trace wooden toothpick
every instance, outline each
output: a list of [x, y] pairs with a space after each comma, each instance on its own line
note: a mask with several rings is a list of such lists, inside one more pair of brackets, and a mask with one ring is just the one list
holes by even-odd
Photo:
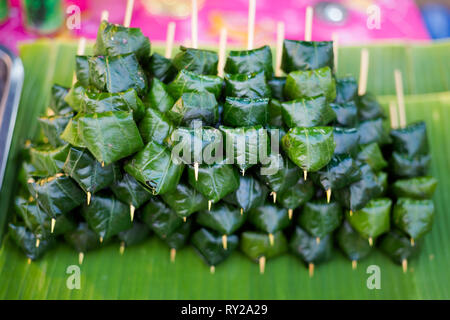
[[170, 22], [168, 25], [167, 29], [166, 42], [165, 54], [165, 58], [170, 59], [172, 54], [174, 39], [176, 26], [175, 22]]
[[360, 70], [359, 79], [358, 91], [358, 95], [361, 96], [365, 94], [367, 90], [368, 69], [369, 63], [369, 51], [366, 49], [362, 49], [361, 52]]
[[333, 47], [334, 65], [334, 70], [335, 74], [337, 74], [338, 68], [338, 54], [339, 38], [338, 34], [335, 32], [333, 32], [332, 35]]
[[198, 7], [197, 0], [192, 0], [192, 4], [191, 23], [191, 34], [192, 48], [198, 49]]
[[220, 77], [224, 77], [224, 69], [226, 61], [226, 55], [227, 35], [227, 29], [223, 27], [220, 31], [219, 47], [218, 58], [218, 76]]
[[395, 83], [397, 100], [399, 120], [400, 127], [402, 128], [406, 127], [406, 117], [405, 108], [404, 97], [403, 86], [402, 75], [401, 70], [397, 69], [394, 71]]
[[248, 21], [247, 49], [249, 50], [253, 49], [254, 41], [255, 18], [256, 4], [256, 0], [249, 0]]
[[305, 27], [305, 41], [311, 41], [312, 39], [312, 30], [313, 16], [314, 10], [313, 12], [313, 7], [309, 6], [306, 8]]
[[123, 25], [126, 27], [130, 27], [130, 25], [132, 17], [133, 10], [134, 4], [134, 0], [128, 0], [127, 3], [125, 15]]
[[278, 22], [277, 25], [277, 30], [276, 55], [276, 59], [275, 76], [280, 77], [282, 76], [281, 64], [282, 62], [283, 42], [284, 40], [285, 26], [283, 22]]

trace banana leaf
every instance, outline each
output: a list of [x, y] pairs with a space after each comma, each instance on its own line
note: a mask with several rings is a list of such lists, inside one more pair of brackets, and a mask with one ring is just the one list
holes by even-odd
[[118, 24], [112, 24], [105, 21], [101, 21], [97, 34], [96, 42], [94, 46], [94, 54], [98, 56], [116, 56], [130, 53], [134, 53], [139, 61], [144, 61], [150, 54], [150, 42], [148, 38], [142, 34], [140, 28], [130, 28], [122, 26]]
[[356, 158], [359, 161], [367, 163], [375, 173], [385, 168], [388, 164], [383, 157], [382, 151], [380, 149], [377, 143], [374, 142], [367, 145], [360, 146], [360, 150]]
[[192, 225], [191, 220], [189, 220], [183, 223], [168, 236], [163, 239], [166, 244], [171, 248], [177, 250], [181, 249], [183, 247], [187, 244], [190, 234]]
[[392, 201], [387, 198], [372, 199], [366, 206], [361, 209], [356, 211], [351, 214], [347, 212], [346, 218], [354, 229], [365, 238], [368, 238], [370, 243], [376, 238], [382, 234], [388, 232], [390, 228], [390, 216]]
[[51, 89], [51, 95], [50, 99], [49, 108], [54, 111], [55, 114], [60, 115], [66, 114], [71, 112], [72, 108], [68, 105], [66, 101], [64, 100], [69, 91], [69, 89], [59, 85], [55, 84], [54, 84]]
[[423, 156], [429, 154], [429, 150], [428, 141], [425, 122], [421, 121], [422, 122], [410, 123], [406, 128], [395, 129], [391, 130], [390, 135], [392, 139], [393, 146], [393, 150], [396, 152], [407, 155], [407, 156], [412, 158], [418, 156]]
[[148, 87], [147, 78], [135, 55], [133, 53], [129, 53], [115, 56], [97, 57], [92, 57], [88, 58], [89, 66], [89, 82], [99, 90], [114, 93], [126, 91], [131, 88], [135, 89], [135, 90], [140, 97], [146, 94]]
[[363, 95], [357, 97], [356, 102], [358, 109], [358, 113], [360, 121], [369, 120], [380, 118], [385, 118], [384, 112], [381, 106], [378, 102], [375, 96], [372, 93], [368, 92]]
[[188, 177], [190, 185], [199, 192], [204, 195], [207, 199], [213, 203], [215, 203], [222, 199], [227, 195], [233, 192], [239, 188], [239, 176], [236, 170], [232, 166], [228, 165], [224, 162], [221, 162], [210, 165], [203, 164], [198, 167], [198, 181], [195, 177], [195, 171], [192, 166], [188, 166]]
[[332, 236], [329, 234], [326, 235], [318, 242], [315, 237], [311, 236], [304, 230], [297, 226], [289, 244], [290, 250], [297, 256], [302, 259], [305, 263], [312, 264], [318, 264], [323, 263], [331, 259], [332, 255], [332, 250], [333, 246], [332, 241]]
[[203, 227], [208, 228], [215, 231], [222, 235], [230, 235], [236, 232], [244, 223], [247, 217], [247, 214], [241, 214], [239, 209], [228, 204], [221, 202], [213, 207], [211, 210], [204, 210], [200, 211], [196, 217], [196, 222]]
[[63, 168], [65, 173], [77, 182], [80, 188], [87, 193], [89, 192], [93, 194], [98, 191], [106, 188], [113, 184], [116, 181], [121, 179], [120, 167], [116, 164], [112, 164], [103, 166], [85, 149], [80, 149], [75, 147], [71, 147], [68, 153], [66, 161]]
[[149, 190], [144, 187], [133, 177], [129, 173], [124, 173], [121, 179], [115, 179], [114, 182], [110, 187], [116, 198], [123, 202], [132, 206], [137, 209], [139, 208], [151, 198], [151, 194]]
[[149, 90], [143, 99], [143, 100], [149, 107], [159, 111], [163, 113], [167, 112], [173, 105], [175, 102], [173, 98], [170, 95], [168, 91], [167, 85], [156, 77], [152, 79]]
[[60, 174], [36, 181], [30, 181], [28, 184], [29, 193], [34, 197], [41, 208], [49, 215], [53, 218], [55, 218], [60, 215], [68, 213], [72, 210], [77, 207], [85, 200], [85, 196], [83, 192], [70, 177]]
[[248, 217], [249, 222], [259, 230], [273, 235], [278, 231], [282, 230], [289, 226], [290, 222], [287, 209], [278, 207], [272, 204], [263, 204], [251, 210], [250, 209]]
[[38, 119], [39, 122], [48, 141], [52, 146], [56, 148], [65, 144], [65, 142], [60, 137], [70, 119], [74, 115], [71, 113], [63, 115], [43, 116]]
[[256, 99], [232, 97], [226, 97], [225, 103], [223, 107], [223, 123], [228, 126], [237, 127], [244, 127], [260, 125], [265, 126], [268, 120], [269, 98], [256, 98]]
[[26, 227], [22, 225], [10, 223], [9, 226], [9, 233], [11, 237], [18, 247], [20, 247], [24, 253], [29, 259], [34, 260], [38, 259], [44, 255], [46, 251], [47, 251], [54, 245], [55, 241], [52, 237], [40, 239], [40, 244], [37, 248], [36, 243], [37, 237], [33, 233], [26, 229]]
[[65, 234], [64, 237], [66, 242], [73, 247], [76, 251], [80, 253], [84, 253], [98, 248], [100, 244], [97, 234], [89, 228], [88, 224], [82, 222], [78, 224], [76, 229], [72, 231]]
[[150, 58], [148, 62], [148, 66], [146, 69], [151, 77], [153, 77], [161, 81], [166, 84], [172, 81], [177, 75], [178, 71], [173, 65], [171, 60], [166, 58], [157, 52], [154, 52]]
[[343, 213], [340, 205], [336, 202], [332, 202], [328, 203], [324, 200], [314, 200], [306, 203], [302, 209], [298, 219], [298, 223], [301, 228], [309, 233], [313, 237], [321, 239], [330, 234], [341, 225]]
[[277, 232], [273, 234], [273, 241], [272, 245], [267, 234], [258, 232], [250, 231], [246, 231], [241, 234], [240, 245], [240, 250], [248, 257], [255, 262], [258, 262], [261, 257], [265, 257], [267, 259], [271, 259], [281, 255], [288, 251], [288, 245], [287, 240], [283, 232]]
[[91, 203], [82, 207], [81, 213], [90, 227], [100, 238], [100, 242], [109, 239], [123, 231], [130, 229], [132, 227], [132, 223], [130, 219], [129, 207], [113, 196], [106, 193], [98, 193], [92, 197]]
[[66, 144], [55, 149], [50, 146], [42, 146], [34, 147], [30, 148], [30, 162], [36, 171], [40, 172], [45, 176], [50, 176], [62, 171], [65, 162], [70, 148], [68, 144]]
[[393, 213], [393, 222], [396, 227], [407, 234], [413, 239], [418, 239], [431, 230], [434, 219], [434, 205], [432, 200], [418, 200], [406, 198], [399, 198], [394, 206]]
[[333, 50], [333, 41], [307, 41], [285, 40], [284, 39], [283, 46], [282, 62], [281, 67], [284, 72], [289, 73], [295, 70], [311, 70], [321, 68], [327, 66], [331, 69], [333, 69], [333, 63], [334, 59]]
[[222, 242], [222, 235], [217, 234], [208, 230], [204, 228], [202, 228], [195, 232], [191, 238], [191, 242], [201, 257], [207, 264], [211, 266], [215, 266], [219, 264], [229, 257], [234, 250], [238, 244], [238, 237], [235, 235], [231, 235], [227, 237], [227, 249], [224, 248]]
[[352, 128], [357, 126], [358, 122], [358, 110], [355, 103], [352, 101], [348, 101], [350, 102], [345, 102], [340, 104], [336, 103], [331, 103], [329, 104], [335, 113], [336, 117], [335, 124], [339, 126], [348, 127]]
[[419, 246], [417, 244], [413, 245], [410, 242], [410, 240], [397, 230], [392, 230], [381, 238], [379, 248], [396, 263], [401, 264], [406, 260], [406, 261], [413, 258], [418, 255], [419, 250]]
[[269, 46], [266, 45], [259, 48], [248, 50], [239, 50], [241, 51], [234, 50], [230, 51], [225, 64], [224, 71], [229, 74], [248, 74], [257, 72], [264, 71], [267, 77], [271, 78], [273, 73], [272, 58], [272, 54], [271, 50]]
[[119, 231], [118, 237], [119, 239], [126, 247], [138, 244], [146, 240], [149, 236], [150, 232], [149, 228], [145, 224], [134, 221], [132, 226], [130, 229], [120, 232]]
[[199, 75], [189, 71], [182, 69], [178, 74], [173, 81], [168, 84], [167, 89], [170, 95], [177, 101], [184, 93], [195, 92], [202, 92], [206, 91], [211, 93], [215, 95], [216, 101], [220, 97], [222, 89], [223, 83], [223, 79], [217, 76], [207, 75]]
[[147, 226], [161, 238], [165, 239], [174, 233], [183, 223], [183, 219], [176, 214], [176, 212], [169, 207], [162, 201], [154, 196], [141, 210], [141, 217], [143, 222], [147, 224]]
[[177, 215], [183, 218], [188, 217], [194, 213], [203, 210], [207, 209], [207, 201], [205, 197], [194, 189], [189, 186], [185, 184], [180, 182], [176, 187], [174, 191], [166, 193], [161, 196], [164, 202], [175, 211]]
[[335, 102], [338, 104], [342, 104], [350, 102], [352, 102], [357, 98], [358, 84], [356, 80], [353, 76], [348, 76], [336, 79], [336, 97]]
[[85, 87], [86, 87], [90, 86], [89, 73], [89, 64], [88, 60], [89, 56], [83, 55], [77, 55], [75, 58], [75, 67], [76, 79], [78, 83]]
[[285, 190], [280, 194], [278, 198], [280, 203], [284, 208], [293, 210], [303, 205], [307, 202], [313, 197], [314, 193], [314, 187], [312, 181], [310, 180], [305, 181], [302, 176], [294, 186]]
[[316, 127], [308, 128], [296, 127], [290, 129], [286, 135], [282, 139], [282, 147], [292, 161], [303, 170], [309, 172], [315, 172], [327, 165], [331, 159], [336, 145], [333, 138], [333, 127]]
[[281, 154], [272, 154], [268, 157], [270, 158], [270, 163], [262, 167], [267, 172], [262, 172], [259, 176], [262, 182], [266, 184], [271, 191], [278, 193], [283, 193], [292, 188], [298, 181], [302, 175], [300, 168], [287, 158], [282, 156]]
[[342, 154], [333, 156], [329, 163], [323, 168], [316, 172], [313, 176], [313, 180], [318, 184], [325, 190], [334, 190], [342, 188], [347, 186], [361, 179], [361, 172], [355, 160], [347, 155]]
[[223, 200], [239, 208], [240, 208], [241, 212], [246, 212], [256, 207], [265, 201], [267, 197], [268, 191], [266, 187], [257, 179], [250, 175], [241, 176], [239, 178], [239, 188], [225, 197]]
[[152, 141], [154, 141], [159, 144], [163, 144], [168, 136], [171, 134], [174, 129], [174, 126], [168, 115], [161, 112], [156, 109], [150, 108], [146, 108], [143, 119], [139, 123], [138, 128], [143, 141], [146, 144]]
[[319, 96], [311, 98], [301, 98], [281, 103], [281, 111], [284, 123], [290, 128], [297, 127], [304, 127], [325, 126], [335, 119], [336, 115], [333, 110], [327, 102], [325, 96]]
[[271, 91], [269, 86], [266, 80], [266, 76], [263, 70], [259, 72], [244, 74], [229, 74], [225, 75], [225, 92], [226, 96], [230, 96], [234, 97], [254, 99], [269, 98], [271, 97]]
[[177, 55], [173, 58], [172, 63], [175, 68], [179, 71], [183, 70], [187, 70], [193, 72], [197, 74], [210, 75], [217, 75], [218, 56], [215, 51], [201, 49], [187, 48], [183, 46], [180, 46], [180, 50]]
[[335, 190], [334, 194], [339, 203], [346, 208], [350, 210], [355, 211], [361, 209], [372, 199], [380, 196], [383, 190], [378, 178], [372, 170], [369, 165], [365, 164], [360, 165], [361, 176], [360, 180], [351, 184], [348, 186], [341, 189]]
[[141, 149], [144, 145], [135, 122], [134, 122], [132, 113], [121, 111], [108, 111], [108, 112], [89, 114], [84, 114], [77, 119], [78, 125], [78, 131], [81, 135], [81, 139], [88, 149], [98, 161], [107, 165], [121, 159], [129, 156]]
[[281, 103], [279, 100], [275, 99], [271, 99], [268, 106], [268, 125], [279, 128], [283, 127], [284, 125], [282, 114], [282, 108]]
[[[267, 132], [262, 126], [258, 125], [259, 126], [231, 128], [225, 126], [221, 126], [218, 128], [222, 131], [226, 146], [227, 163], [236, 164], [244, 174], [246, 170], [264, 160], [262, 156], [269, 153], [268, 137]], [[261, 150], [267, 149], [265, 153]]]
[[194, 121], [202, 121], [202, 125], [214, 125], [217, 121], [219, 117], [218, 104], [213, 94], [209, 92], [187, 92], [182, 94], [180, 98], [175, 103], [166, 113], [167, 117], [176, 125], [188, 126], [192, 126]]
[[141, 183], [145, 185], [152, 190], [153, 194], [161, 194], [175, 190], [176, 186], [179, 181], [185, 165], [181, 163], [175, 163], [172, 158], [171, 152], [167, 146], [163, 146], [153, 141], [148, 144], [124, 165], [124, 170]]
[[386, 129], [382, 118], [378, 118], [371, 120], [367, 120], [360, 122], [358, 129], [359, 135], [360, 136], [359, 143], [364, 145], [369, 144], [375, 142], [382, 146], [391, 142], [389, 135]]
[[413, 178], [396, 180], [392, 186], [392, 191], [394, 195], [398, 198], [402, 197], [416, 199], [431, 199], [436, 189], [438, 181], [434, 177], [428, 176], [424, 176], [422, 177], [415, 177]]
[[286, 83], [284, 89], [284, 94], [288, 100], [292, 100], [300, 98], [315, 97], [321, 95], [325, 97], [328, 102], [334, 101], [336, 97], [336, 85], [330, 68], [327, 67], [305, 71], [292, 71], [287, 76]]
[[393, 152], [390, 161], [390, 170], [393, 175], [400, 178], [409, 178], [426, 175], [430, 166], [431, 159], [431, 155], [421, 155], [410, 157], [408, 155], [396, 152]]
[[344, 220], [341, 226], [338, 230], [336, 234], [336, 239], [340, 249], [342, 250], [346, 257], [352, 261], [358, 261], [364, 258], [369, 255], [373, 248], [366, 239], [362, 237], [359, 233], [355, 231], [347, 220]]
[[268, 80], [268, 84], [271, 90], [272, 95], [272, 99], [277, 99], [275, 100], [283, 101], [285, 100], [284, 93], [284, 87], [286, 83], [286, 77], [273, 77], [272, 79]]

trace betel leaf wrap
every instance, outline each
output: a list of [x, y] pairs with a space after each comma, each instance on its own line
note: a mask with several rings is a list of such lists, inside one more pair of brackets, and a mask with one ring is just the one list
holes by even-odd
[[288, 73], [295, 70], [311, 70], [321, 68], [327, 66], [333, 69], [334, 56], [333, 53], [333, 41], [306, 41], [284, 40], [283, 45], [282, 63], [281, 67], [284, 72]]
[[86, 146], [82, 139], [80, 132], [79, 133], [78, 119], [84, 115], [80, 113], [77, 114], [77, 115], [70, 119], [65, 128], [63, 132], [61, 133], [60, 138], [64, 141], [76, 147], [85, 148]]
[[360, 136], [358, 130], [355, 128], [346, 128], [334, 127], [333, 131], [333, 135], [336, 146], [334, 152], [337, 155], [347, 154], [352, 156], [356, 156], [359, 150], [358, 145], [359, 147]]
[[173, 65], [171, 60], [155, 52], [152, 55], [149, 60], [148, 67], [147, 71], [148, 71], [150, 76], [159, 80], [166, 84], [172, 81], [177, 75], [178, 71]]
[[279, 202], [284, 208], [291, 209], [295, 209], [303, 205], [307, 202], [313, 197], [314, 193], [314, 186], [311, 180], [305, 181], [302, 176], [295, 185], [287, 189], [280, 193], [280, 194], [277, 198]]
[[56, 113], [54, 114], [60, 114], [60, 115], [64, 114], [69, 113], [73, 110], [72, 109], [66, 101], [64, 100], [69, 91], [69, 89], [59, 85], [55, 84], [54, 84], [51, 89], [51, 93], [49, 107], [51, 109]]
[[338, 230], [336, 234], [336, 239], [340, 249], [343, 251], [347, 258], [353, 261], [358, 261], [364, 258], [371, 252], [372, 248], [366, 239], [362, 237], [359, 233], [354, 230], [346, 219]]
[[251, 175], [247, 174], [245, 176], [239, 175], [239, 188], [225, 197], [224, 200], [225, 201], [236, 206], [246, 212], [251, 209], [256, 207], [265, 201], [267, 197], [268, 191], [266, 187], [257, 179]]
[[50, 176], [62, 171], [65, 162], [70, 148], [68, 144], [66, 144], [55, 149], [50, 146], [45, 146], [31, 147], [29, 151], [30, 155], [30, 163], [34, 166], [35, 170], [44, 176]]
[[137, 209], [139, 208], [150, 199], [152, 195], [149, 190], [144, 187], [133, 177], [129, 173], [124, 173], [121, 179], [116, 179], [114, 183], [110, 187], [116, 198], [125, 203], [133, 205]]
[[358, 84], [356, 80], [353, 76], [349, 76], [345, 77], [336, 79], [336, 97], [335, 101], [338, 105], [339, 104], [345, 103], [353, 101], [357, 98]]
[[166, 146], [157, 143], [153, 141], [148, 143], [145, 147], [126, 163], [124, 167], [125, 171], [131, 175], [137, 180], [151, 189], [154, 194], [161, 194], [172, 191], [175, 189], [179, 181], [184, 168], [184, 163], [174, 163], [170, 149]]
[[112, 93], [123, 92], [133, 87], [140, 97], [146, 94], [148, 87], [147, 78], [135, 55], [131, 53], [122, 55], [101, 57], [100, 56], [88, 58], [90, 78], [90, 84], [96, 87], [98, 90], [105, 91]]
[[226, 85], [225, 90], [226, 96], [231, 96], [235, 97], [255, 99], [262, 98], [271, 98], [271, 91], [266, 79], [265, 73], [263, 71], [259, 72], [245, 74], [229, 74], [225, 75], [225, 81]]
[[254, 261], [258, 263], [259, 258], [264, 257], [268, 259], [274, 258], [287, 252], [288, 248], [287, 240], [283, 232], [276, 232], [273, 236], [273, 244], [270, 243], [269, 237], [265, 233], [250, 231], [246, 231], [241, 234], [240, 249], [244, 254]]
[[142, 242], [146, 239], [147, 239], [150, 233], [150, 232], [149, 228], [145, 224], [135, 221], [134, 221], [132, 226], [131, 228], [121, 232], [118, 234], [118, 238], [125, 246], [129, 246], [138, 244]]
[[296, 127], [290, 129], [286, 135], [282, 139], [282, 145], [283, 149], [291, 160], [302, 169], [309, 172], [314, 172], [324, 167], [331, 159], [336, 145], [333, 138], [333, 131], [332, 127], [316, 127], [308, 128]]
[[329, 234], [325, 235], [318, 244], [315, 237], [311, 236], [304, 230], [297, 226], [289, 244], [290, 250], [297, 256], [307, 263], [311, 263], [318, 264], [327, 261], [331, 259], [332, 251], [332, 236]]
[[272, 95], [272, 99], [276, 99], [280, 101], [284, 101], [285, 100], [284, 93], [284, 87], [286, 83], [286, 77], [273, 77], [272, 79], [268, 80], [268, 84], [271, 90]]
[[200, 225], [207, 228], [211, 229], [217, 232], [222, 235], [230, 235], [236, 232], [244, 223], [247, 217], [246, 214], [241, 214], [239, 209], [228, 204], [222, 202], [210, 208], [212, 210], [203, 210], [199, 212], [196, 218], [196, 222]]
[[84, 205], [81, 212], [89, 226], [97, 235], [105, 240], [107, 240], [121, 232], [127, 230], [132, 227], [132, 223], [130, 219], [129, 206], [123, 203], [111, 195], [99, 193], [93, 196], [90, 205]]
[[266, 125], [268, 118], [268, 114], [269, 98], [260, 98], [254, 99], [248, 98], [226, 97], [225, 103], [223, 107], [223, 124], [234, 127], [243, 127], [259, 125]]
[[44, 134], [47, 138], [49, 143], [56, 148], [65, 144], [65, 141], [60, 138], [61, 133], [63, 132], [69, 121], [73, 115], [72, 113], [62, 115], [44, 116], [37, 118], [43, 130]]
[[199, 192], [189, 186], [189, 185], [179, 182], [174, 191], [168, 192], [161, 196], [164, 202], [176, 212], [178, 216], [184, 218], [189, 216], [196, 212], [203, 210], [207, 208], [207, 201], [205, 197]]
[[367, 120], [360, 122], [358, 130], [360, 137], [360, 141], [359, 139], [360, 144], [368, 144], [374, 142], [378, 143], [381, 146], [390, 143], [390, 138], [388, 133], [383, 122], [383, 118], [378, 118], [371, 120]]
[[148, 203], [142, 208], [141, 213], [141, 218], [147, 225], [152, 230], [160, 237], [164, 239], [168, 237], [174, 233], [183, 223], [183, 219], [176, 214], [176, 212], [169, 207], [157, 197], [152, 197]]
[[162, 113], [156, 109], [150, 108], [146, 108], [143, 119], [139, 122], [139, 126], [138, 126], [140, 134], [145, 144], [154, 141], [160, 144], [163, 144], [167, 137], [171, 134], [174, 129], [174, 126], [172, 122], [166, 114]]
[[217, 76], [209, 75], [199, 75], [189, 71], [182, 69], [178, 74], [172, 82], [168, 84], [167, 89], [170, 95], [176, 100], [177, 100], [181, 97], [183, 93], [192, 92], [202, 92], [207, 91], [215, 95], [216, 101], [220, 97], [222, 89], [223, 83], [223, 79]]
[[325, 67], [323, 68], [305, 71], [293, 71], [289, 73], [286, 80], [286, 84], [284, 88], [284, 94], [287, 99], [291, 100], [308, 97], [315, 97], [321, 95], [325, 96], [328, 102], [334, 101], [336, 96], [336, 86], [330, 67]]
[[306, 203], [301, 212], [298, 219], [298, 224], [312, 236], [315, 237], [322, 238], [332, 232], [341, 225], [342, 217], [342, 207], [336, 202], [327, 203], [326, 200], [314, 200]]
[[165, 84], [157, 78], [153, 78], [151, 82], [149, 90], [143, 100], [149, 107], [159, 111], [163, 113], [167, 112], [173, 105], [175, 101], [170, 95], [167, 88], [166, 84]]
[[172, 61], [173, 66], [179, 71], [183, 70], [187, 70], [193, 72], [197, 74], [210, 75], [216, 75], [217, 73], [218, 56], [216, 52], [209, 50], [189, 48], [183, 47], [185, 46], [180, 46], [180, 50], [177, 54]]
[[97, 235], [94, 231], [90, 229], [87, 223], [82, 222], [78, 224], [76, 229], [72, 231], [67, 233], [64, 235], [65, 241], [71, 245], [77, 252], [85, 252], [93, 250], [99, 247], [100, 243]]
[[36, 246], [36, 242], [37, 236], [28, 230], [25, 226], [18, 224], [9, 223], [8, 227], [9, 231], [9, 234], [18, 247], [19, 246], [27, 257], [32, 260], [36, 260], [43, 256], [44, 254], [55, 242], [54, 238], [51, 237], [40, 239], [40, 243], [39, 247]]
[[411, 124], [404, 128], [396, 129], [391, 130], [390, 135], [392, 139], [393, 146], [393, 150], [399, 153], [405, 154], [409, 157], [421, 156], [422, 155], [427, 155], [429, 151], [428, 141], [425, 122], [416, 122]]
[[222, 162], [209, 165], [204, 164], [199, 166], [198, 175], [198, 179], [196, 182], [195, 177], [194, 168], [191, 166], [188, 167], [188, 176], [190, 185], [205, 196], [208, 200], [215, 203], [222, 199], [227, 195], [239, 188], [239, 177], [237, 171], [231, 166]]
[[249, 50], [233, 51], [235, 50], [230, 51], [225, 64], [224, 71], [229, 74], [247, 74], [257, 72], [264, 71], [267, 77], [271, 77], [273, 73], [272, 58], [272, 53], [270, 47], [266, 45], [259, 48]]
[[393, 152], [390, 161], [390, 170], [393, 175], [400, 178], [409, 178], [419, 176], [423, 176], [427, 174], [430, 165], [431, 159], [431, 155], [429, 154], [412, 157], [398, 152]]
[[324, 96], [319, 96], [311, 98], [302, 98], [284, 102], [281, 103], [281, 111], [284, 122], [288, 128], [298, 127], [304, 127], [325, 126], [335, 119], [336, 115], [327, 102]]
[[77, 55], [75, 58], [75, 67], [76, 79], [82, 86], [86, 87], [90, 86], [89, 73], [89, 67], [88, 56], [82, 55]]
[[136, 124], [133, 119], [132, 113], [123, 111], [108, 111], [108, 112], [89, 114], [85, 114], [78, 118], [78, 128], [83, 143], [99, 162], [102, 162], [107, 165], [133, 154], [139, 150], [144, 146]]
[[347, 212], [346, 218], [354, 229], [365, 238], [372, 238], [374, 239], [384, 233], [388, 232], [390, 228], [390, 216], [392, 201], [387, 198], [380, 198], [378, 199], [374, 199], [367, 203], [367, 205], [361, 209], [356, 211], [351, 215]]
[[134, 53], [138, 59], [141, 62], [148, 58], [150, 54], [150, 42], [148, 38], [144, 36], [139, 28], [130, 28], [117, 24], [112, 24], [105, 21], [101, 21], [97, 34], [96, 42], [94, 46], [94, 54], [100, 56], [116, 56], [130, 53]]
[[434, 218], [434, 205], [432, 200], [418, 200], [406, 198], [399, 198], [394, 206], [393, 213], [393, 222], [396, 227], [401, 230], [414, 239], [418, 239], [431, 230]]
[[227, 237], [227, 249], [223, 249], [222, 239], [222, 235], [215, 233], [204, 228], [202, 228], [193, 234], [191, 241], [194, 247], [207, 264], [211, 266], [215, 266], [219, 264], [229, 257], [234, 250], [238, 244], [238, 237], [235, 235], [231, 235]]
[[408, 238], [404, 234], [397, 230], [392, 230], [381, 238], [379, 248], [395, 262], [395, 263], [402, 264], [404, 260], [410, 259], [416, 256], [419, 252], [420, 247], [417, 243], [413, 246]]
[[282, 115], [282, 108], [281, 103], [280, 101], [275, 99], [271, 99], [268, 106], [268, 125], [275, 127], [280, 128], [284, 127], [284, 123]]
[[188, 126], [192, 126], [194, 121], [201, 121], [203, 125], [214, 125], [217, 121], [219, 117], [218, 106], [217, 100], [213, 94], [209, 92], [187, 92], [182, 94], [180, 98], [175, 103], [166, 113], [167, 117], [176, 125]]
[[437, 181], [434, 177], [428, 176], [424, 176], [420, 177], [416, 177], [407, 179], [402, 179], [396, 180], [392, 186], [392, 191], [395, 196], [399, 198], [403, 197], [415, 199], [431, 199], [437, 186]]
[[335, 124], [339, 126], [348, 127], [352, 128], [357, 126], [358, 122], [358, 110], [355, 103], [352, 101], [346, 102], [340, 104], [336, 103], [330, 103], [330, 107], [332, 108], [336, 115]]
[[361, 172], [355, 160], [350, 157], [350, 156], [342, 154], [333, 156], [329, 163], [324, 167], [318, 171], [313, 176], [313, 180], [323, 187], [324, 190], [334, 190], [342, 188], [351, 184], [357, 181], [361, 178]]
[[377, 143], [371, 143], [367, 145], [361, 146], [360, 150], [357, 156], [357, 160], [367, 163], [375, 173], [383, 169], [387, 166], [387, 163], [383, 157], [382, 151], [380, 149]]
[[368, 92], [363, 95], [357, 97], [356, 102], [358, 109], [358, 114], [361, 121], [374, 119], [379, 118], [384, 118], [385, 116], [383, 110], [381, 106], [376, 99], [375, 95], [369, 92]]
[[190, 234], [192, 228], [192, 224], [191, 220], [187, 220], [187, 221], [183, 223], [168, 236], [164, 238], [163, 239], [166, 244], [171, 248], [178, 250], [182, 248], [183, 246], [187, 244]]
[[86, 192], [94, 193], [108, 187], [116, 181], [121, 179], [120, 167], [115, 163], [103, 166], [90, 154], [88, 150], [74, 147], [71, 147], [64, 165], [64, 172], [77, 182], [81, 189], [82, 189]]
[[301, 169], [286, 157], [279, 153], [277, 154], [272, 154], [269, 156], [270, 160], [269, 164], [262, 167], [267, 170], [267, 174], [262, 172], [259, 177], [269, 188], [270, 190], [278, 193], [282, 193], [288, 190], [296, 184], [302, 175]]
[[290, 223], [287, 209], [278, 207], [276, 205], [267, 203], [250, 210], [248, 217], [249, 222], [259, 230], [264, 232], [273, 234], [278, 231], [285, 229]]
[[66, 213], [79, 206], [86, 198], [83, 192], [72, 179], [64, 175], [56, 174], [58, 175], [53, 176], [33, 182], [28, 182], [28, 187], [30, 194], [34, 197], [41, 208], [53, 218]]

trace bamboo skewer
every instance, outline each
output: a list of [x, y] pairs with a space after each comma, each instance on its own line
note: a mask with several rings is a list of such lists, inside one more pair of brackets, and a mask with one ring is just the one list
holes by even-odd
[[267, 257], [263, 256], [259, 258], [259, 266], [260, 274], [264, 274], [265, 270], [266, 258]]
[[273, 198], [273, 203], [276, 203], [277, 193], [274, 191], [273, 190], [270, 194], [270, 196], [274, 197]]
[[166, 41], [165, 54], [165, 58], [170, 59], [172, 54], [174, 39], [176, 26], [175, 22], [169, 22], [167, 29]]
[[278, 22], [277, 25], [277, 30], [276, 55], [276, 59], [275, 76], [277, 77], [281, 77], [282, 75], [281, 65], [282, 61], [283, 43], [284, 40], [285, 26], [283, 22]]
[[337, 74], [338, 68], [338, 51], [339, 41], [339, 37], [337, 33], [333, 32], [332, 35], [333, 47], [334, 65], [334, 70], [335, 74]]
[[256, 1], [257, 0], [249, 0], [248, 21], [248, 26], [247, 45], [247, 49], [249, 50], [253, 49], [254, 43], [254, 37], [255, 21]]
[[191, 39], [192, 45], [191, 43], [192, 48], [197, 49], [198, 47], [198, 5], [197, 0], [192, 0], [192, 4], [191, 23]]
[[406, 116], [405, 109], [404, 96], [403, 89], [402, 74], [400, 70], [396, 69], [394, 72], [395, 84], [397, 100], [399, 120], [400, 127], [402, 128], [406, 127]]
[[51, 218], [51, 233], [55, 232], [54, 231], [55, 226], [56, 222], [56, 219], [55, 218]]
[[395, 103], [396, 102], [391, 101], [389, 105], [390, 119], [390, 124], [392, 129], [397, 129], [398, 127], [398, 120], [397, 107]]
[[227, 29], [223, 27], [220, 31], [219, 47], [218, 58], [218, 76], [223, 78], [224, 76], [224, 69], [226, 61], [226, 55], [227, 35]]
[[274, 244], [274, 235], [271, 233], [268, 234], [269, 240], [270, 247], [271, 246], [275, 245]]
[[366, 49], [362, 49], [361, 52], [360, 70], [359, 79], [358, 91], [358, 95], [361, 96], [365, 94], [367, 90], [368, 66], [369, 68], [369, 51]]
[[313, 7], [309, 6], [306, 8], [305, 27], [305, 33], [304, 38], [305, 36], [305, 41], [311, 41], [312, 39], [312, 30], [313, 16], [314, 12]]
[[227, 235], [222, 235], [222, 243], [224, 250], [227, 250]]
[[127, 3], [125, 15], [123, 25], [128, 28], [130, 25], [132, 17], [134, 2], [134, 0], [128, 0]]

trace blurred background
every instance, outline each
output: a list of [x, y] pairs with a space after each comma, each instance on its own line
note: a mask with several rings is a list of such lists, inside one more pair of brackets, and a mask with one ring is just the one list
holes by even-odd
[[[305, 7], [309, 5], [314, 6], [313, 40], [330, 40], [333, 32], [338, 33], [340, 44], [365, 43], [384, 40], [409, 40], [422, 41], [450, 37], [450, 17], [449, 0], [344, 0], [336, 1], [292, 0], [257, 0], [256, 15], [255, 45], [274, 43], [277, 21], [284, 21], [286, 26], [286, 38], [295, 39], [303, 39]], [[16, 51], [18, 41], [31, 40], [39, 37], [72, 38], [83, 35], [89, 38], [95, 38], [102, 10], [108, 9], [110, 22], [122, 23], [127, 0], [0, 0], [0, 44]], [[153, 42], [164, 41], [166, 36], [166, 27], [169, 21], [176, 21], [176, 42], [186, 44], [190, 37], [190, 8], [191, 0], [135, 0], [133, 16], [131, 26], [140, 28]], [[238, 46], [246, 43], [248, 0], [199, 0], [199, 42], [204, 45], [213, 45], [217, 43], [221, 27], [227, 27], [230, 42]]]

